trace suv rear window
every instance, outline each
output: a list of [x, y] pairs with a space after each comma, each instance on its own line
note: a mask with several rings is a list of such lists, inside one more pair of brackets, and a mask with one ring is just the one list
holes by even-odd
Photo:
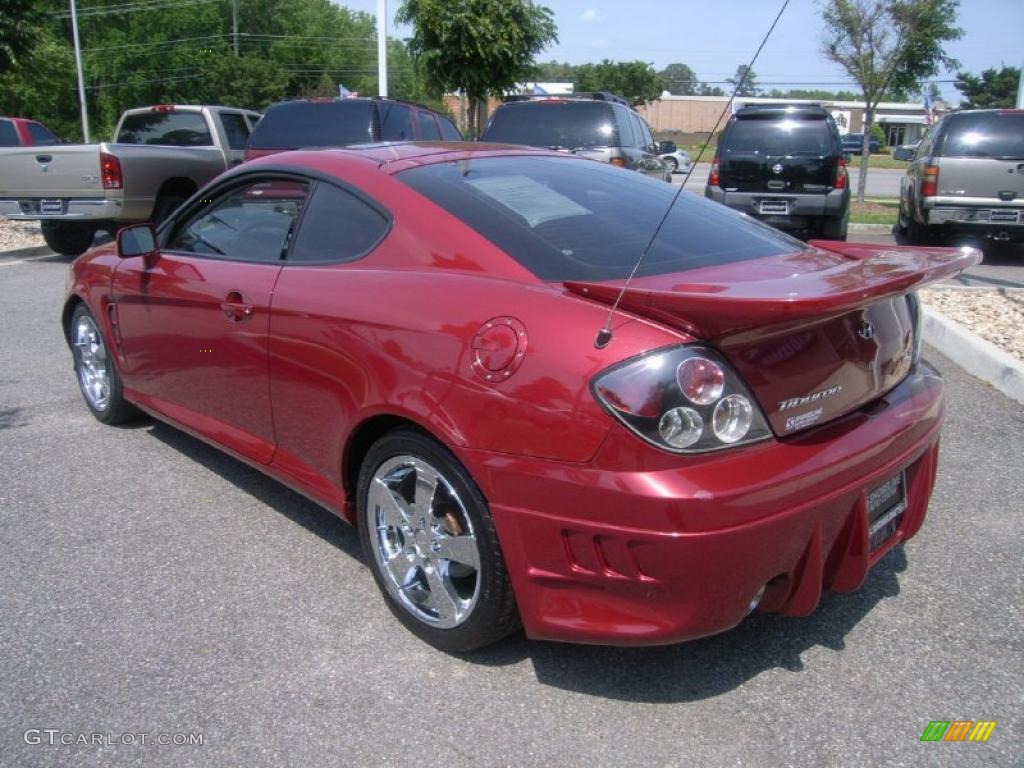
[[338, 101], [316, 102], [298, 101], [273, 105], [268, 108], [253, 130], [248, 146], [255, 149], [294, 149], [306, 147], [337, 146], [372, 141], [374, 101], [347, 99]]
[[118, 143], [174, 146], [213, 146], [213, 140], [203, 115], [196, 112], [162, 112], [158, 113], [139, 113], [126, 116], [116, 139]]
[[571, 101], [541, 100], [539, 101], [506, 104], [497, 109], [480, 140], [542, 147], [574, 149], [583, 147], [618, 146], [620, 142], [612, 109], [609, 104], [595, 101]]
[[1001, 159], [1024, 159], [1024, 114], [981, 114], [977, 115], [966, 115], [950, 118], [949, 126], [940, 155], [950, 157], [991, 157]]
[[[623, 279], [627, 276], [674, 197], [675, 187], [639, 174], [625, 173], [609, 165], [566, 157], [498, 157], [423, 166], [400, 172], [396, 177], [473, 228], [539, 278], [547, 281]], [[717, 203], [684, 192], [672, 208], [659, 235], [636, 274], [642, 276], [670, 273], [803, 250], [806, 246], [779, 231], [742, 216]]]
[[834, 141], [828, 122], [820, 117], [780, 116], [776, 114], [739, 118], [734, 121], [724, 140], [724, 152], [756, 153], [769, 156], [802, 155], [826, 156], [835, 153]]

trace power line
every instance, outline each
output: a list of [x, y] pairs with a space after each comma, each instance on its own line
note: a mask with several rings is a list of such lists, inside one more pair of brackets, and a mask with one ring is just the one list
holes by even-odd
[[[167, 8], [177, 8], [212, 3], [220, 0], [174, 0], [170, 3], [166, 0], [142, 0], [144, 1], [112, 6], [96, 7], [78, 10], [76, 17], [80, 18], [146, 11], [161, 10]], [[67, 19], [71, 17], [70, 12], [62, 11], [62, 12], [49, 14], [52, 18]]]

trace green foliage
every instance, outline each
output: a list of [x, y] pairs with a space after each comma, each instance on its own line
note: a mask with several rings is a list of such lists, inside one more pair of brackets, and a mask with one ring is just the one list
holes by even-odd
[[41, 3], [36, 0], [4, 0], [0, 5], [0, 74], [8, 71], [16, 65], [22, 57], [28, 53], [37, 40], [39, 34], [42, 15]]
[[574, 82], [575, 78], [575, 66], [566, 62], [562, 63], [555, 61], [550, 61], [537, 64], [534, 71], [535, 80], [547, 82]]
[[664, 89], [664, 81], [651, 64], [640, 61], [624, 62], [616, 62], [606, 59], [597, 64], [586, 64], [578, 66], [575, 73], [575, 92], [610, 91], [633, 103], [647, 101], [657, 98]]
[[773, 98], [788, 99], [799, 99], [825, 101], [851, 101], [860, 99], [859, 95], [851, 91], [832, 91], [821, 89], [791, 89], [784, 91], [776, 88], [763, 95]]
[[756, 73], [746, 65], [741, 64], [737, 67], [735, 75], [731, 78], [725, 80], [732, 85], [736, 92], [736, 96], [750, 97], [757, 96], [760, 92], [756, 82]]
[[702, 82], [699, 91], [699, 95], [704, 96], [723, 96], [727, 95], [723, 89], [717, 86], [709, 86], [706, 82]]
[[873, 123], [870, 127], [870, 136], [878, 140], [880, 152], [887, 149], [887, 137], [885, 132], [881, 125], [877, 123]]
[[695, 95], [700, 85], [695, 72], [687, 65], [683, 63], [670, 63], [660, 74], [664, 84], [664, 88], [674, 95]]
[[1010, 108], [1015, 106], [1021, 71], [1018, 67], [1002, 66], [998, 71], [994, 68], [984, 70], [979, 77], [963, 72], [958, 73], [955, 86], [965, 98], [961, 103], [961, 107], [968, 109], [985, 108]]

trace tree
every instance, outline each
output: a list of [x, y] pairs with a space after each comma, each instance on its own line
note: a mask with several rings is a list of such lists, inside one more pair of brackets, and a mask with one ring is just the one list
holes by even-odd
[[660, 74], [664, 82], [664, 88], [674, 95], [695, 95], [699, 86], [696, 74], [688, 65], [681, 63], [670, 63]]
[[498, 96], [513, 91], [517, 83], [530, 78], [534, 71], [534, 56], [552, 42], [557, 42], [557, 31], [552, 12], [548, 8], [536, 5], [530, 0], [405, 0], [396, 17], [399, 22], [412, 24], [414, 32], [408, 43], [419, 72], [431, 91], [438, 95], [448, 92], [463, 91], [469, 99], [469, 134], [477, 136], [482, 125], [488, 95]]
[[705, 82], [700, 83], [699, 95], [704, 96], [726, 96], [724, 90], [717, 86], [710, 86]]
[[960, 104], [965, 109], [988, 108], [1011, 108], [1015, 106], [1021, 71], [1016, 67], [1004, 66], [998, 71], [994, 68], [984, 70], [979, 77], [963, 72], [957, 73], [955, 86], [965, 98]]
[[616, 62], [606, 59], [597, 64], [584, 64], [576, 68], [575, 90], [579, 92], [596, 91], [610, 91], [633, 103], [648, 101], [657, 98], [663, 91], [663, 80], [651, 64], [639, 61], [627, 62]]
[[29, 52], [38, 38], [42, 16], [39, 0], [5, 0], [0, 6], [0, 74], [8, 72]]
[[[822, 11], [825, 24], [822, 51], [825, 56], [842, 67], [860, 86], [865, 105], [864, 132], [866, 150], [878, 103], [888, 90], [917, 92], [921, 79], [935, 75], [941, 66], [955, 67], [958, 63], [944, 52], [943, 43], [961, 37], [963, 31], [954, 26], [959, 0], [831, 0]], [[857, 199], [864, 201], [870, 153], [864, 150], [861, 154]]]
[[741, 64], [737, 67], [735, 75], [731, 78], [725, 80], [732, 85], [735, 90], [737, 96], [748, 97], [758, 96], [759, 90], [756, 81], [756, 73], [746, 65]]
[[535, 70], [535, 78], [540, 81], [551, 82], [574, 82], [575, 76], [575, 66], [566, 62], [549, 61], [537, 64]]

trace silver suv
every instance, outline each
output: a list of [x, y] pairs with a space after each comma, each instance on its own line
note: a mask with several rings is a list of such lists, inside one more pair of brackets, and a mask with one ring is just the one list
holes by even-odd
[[921, 142], [901, 183], [898, 229], [915, 245], [949, 240], [958, 235], [970, 235], [1000, 242], [1024, 241], [1024, 110], [1003, 109], [955, 112], [943, 117]]

